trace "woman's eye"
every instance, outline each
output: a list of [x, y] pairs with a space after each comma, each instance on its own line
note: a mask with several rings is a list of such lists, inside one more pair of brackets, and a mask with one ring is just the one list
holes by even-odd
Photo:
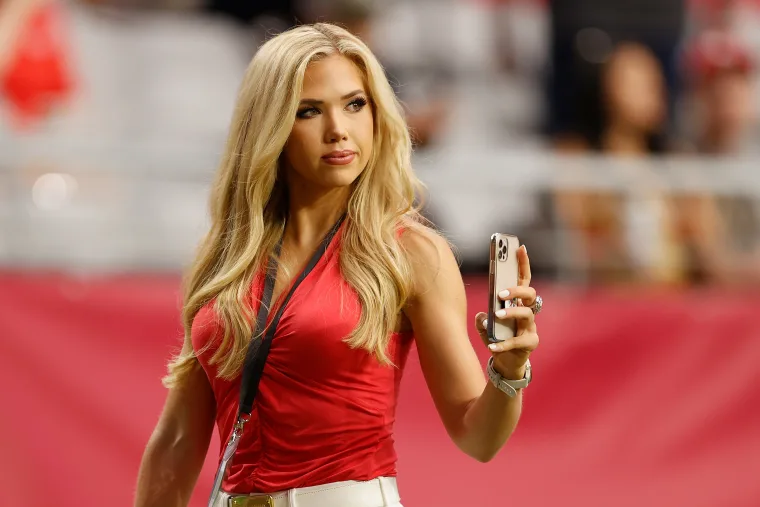
[[367, 105], [367, 101], [364, 97], [360, 97], [355, 99], [351, 102], [348, 105], [349, 110], [356, 112], [360, 111], [363, 107]]
[[312, 107], [302, 109], [297, 112], [297, 117], [300, 118], [308, 118], [312, 117], [318, 113], [317, 109]]

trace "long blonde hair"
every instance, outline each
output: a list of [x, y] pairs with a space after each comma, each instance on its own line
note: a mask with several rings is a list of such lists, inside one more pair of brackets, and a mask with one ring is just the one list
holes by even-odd
[[401, 108], [380, 64], [362, 41], [337, 25], [320, 23], [300, 26], [275, 36], [260, 47], [247, 69], [238, 97], [224, 153], [212, 186], [210, 204], [211, 225], [186, 276], [183, 310], [184, 345], [180, 353], [171, 360], [164, 385], [177, 385], [193, 366], [196, 354], [191, 343], [192, 323], [199, 310], [211, 301], [225, 333], [210, 362], [218, 365], [218, 376], [231, 380], [240, 372], [251, 335], [252, 309], [250, 294], [253, 277], [263, 266], [283, 232], [287, 210], [287, 195], [279, 165], [279, 158], [295, 121], [305, 71], [309, 63], [337, 53], [352, 60], [365, 76], [375, 121], [373, 151], [367, 166], [354, 184], [348, 204], [347, 218], [341, 241], [340, 266], [343, 277], [358, 295], [362, 309], [358, 325], [346, 339], [349, 346], [365, 348], [385, 364], [389, 363], [386, 350], [390, 336], [411, 289], [410, 260], [398, 241], [398, 226], [425, 227], [415, 202], [423, 187], [411, 170], [411, 141]]

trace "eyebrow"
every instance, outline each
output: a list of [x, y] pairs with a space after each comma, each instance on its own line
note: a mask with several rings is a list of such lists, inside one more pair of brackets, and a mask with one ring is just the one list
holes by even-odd
[[[340, 100], [345, 100], [360, 94], [364, 94], [366, 92], [362, 89], [357, 89], [342, 96]], [[300, 103], [303, 104], [319, 105], [324, 104], [324, 101], [319, 100], [315, 99], [306, 98], [301, 100]]]

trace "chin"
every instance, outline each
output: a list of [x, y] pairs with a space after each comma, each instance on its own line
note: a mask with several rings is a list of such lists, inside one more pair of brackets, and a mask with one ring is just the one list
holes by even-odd
[[319, 183], [321, 186], [327, 189], [336, 189], [340, 188], [349, 187], [358, 179], [359, 173], [354, 174], [337, 177], [334, 177], [322, 179]]
[[346, 187], [352, 185], [363, 172], [361, 169], [355, 167], [337, 166], [330, 166], [319, 172], [321, 173], [317, 179], [319, 184], [324, 187], [331, 188]]

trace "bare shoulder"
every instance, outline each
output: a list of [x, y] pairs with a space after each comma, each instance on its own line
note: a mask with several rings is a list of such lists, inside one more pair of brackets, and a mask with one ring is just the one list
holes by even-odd
[[413, 224], [404, 228], [399, 239], [401, 246], [407, 253], [412, 270], [413, 287], [414, 295], [418, 296], [454, 277], [454, 281], [460, 279], [459, 267], [450, 243], [446, 238], [434, 230], [422, 224]]

